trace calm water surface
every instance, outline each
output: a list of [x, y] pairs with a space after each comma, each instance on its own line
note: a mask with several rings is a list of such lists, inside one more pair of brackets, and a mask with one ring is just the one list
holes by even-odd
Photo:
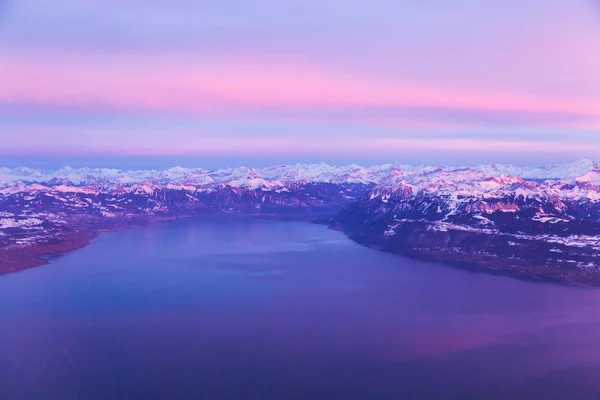
[[383, 253], [356, 245], [342, 234], [318, 225], [247, 220], [231, 221], [210, 220], [161, 223], [103, 235], [87, 247], [54, 260], [50, 265], [0, 277], [0, 399], [468, 399], [600, 399], [600, 292], [473, 273]]

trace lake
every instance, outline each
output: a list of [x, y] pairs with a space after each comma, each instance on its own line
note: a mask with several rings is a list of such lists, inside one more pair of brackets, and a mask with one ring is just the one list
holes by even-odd
[[347, 239], [342, 233], [309, 223], [217, 219], [164, 222], [102, 235], [86, 247], [53, 260], [49, 265], [0, 277], [0, 399], [378, 399], [600, 399], [600, 291], [524, 281], [473, 272], [410, 259], [366, 248]]

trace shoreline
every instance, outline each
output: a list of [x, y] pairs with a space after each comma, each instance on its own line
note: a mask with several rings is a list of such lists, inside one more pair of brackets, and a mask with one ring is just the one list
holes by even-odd
[[349, 235], [345, 234], [349, 239], [358, 244], [365, 247], [393, 255], [435, 264], [477, 274], [484, 274], [492, 276], [505, 277], [526, 282], [550, 284], [573, 287], [575, 288], [600, 289], [600, 276], [597, 278], [598, 282], [592, 283], [576, 280], [568, 280], [555, 277], [557, 276], [540, 276], [540, 275], [515, 272], [511, 269], [498, 268], [494, 268], [493, 264], [479, 263], [471, 261], [458, 259], [454, 260], [450, 260], [433, 253], [402, 252], [367, 244], [353, 238]]
[[52, 257], [59, 257], [70, 252], [87, 246], [98, 233], [84, 232], [79, 232], [69, 236], [57, 243], [35, 243], [23, 246], [12, 246], [8, 248], [0, 249], [0, 276], [3, 275], [37, 267], [49, 264]]
[[600, 288], [600, 273], [579, 269], [563, 270], [558, 267], [548, 267], [521, 260], [464, 253], [450, 253], [432, 250], [426, 251], [421, 249], [408, 247], [383, 241], [368, 241], [356, 236], [339, 226], [329, 226], [332, 230], [341, 231], [349, 239], [362, 246], [387, 253], [404, 257], [433, 263], [475, 273], [480, 273], [497, 276], [502, 276], [523, 281], [539, 283], [554, 284], [583, 288]]
[[68, 253], [82, 248], [90, 244], [92, 240], [102, 233], [113, 232], [129, 228], [135, 228], [158, 222], [188, 219], [237, 219], [241, 218], [258, 219], [268, 221], [312, 222], [316, 219], [323, 218], [325, 215], [317, 214], [310, 215], [300, 214], [293, 214], [278, 216], [269, 214], [263, 215], [255, 215], [251, 214], [243, 215], [217, 214], [219, 215], [191, 215], [140, 217], [130, 218], [119, 220], [107, 220], [99, 221], [91, 226], [87, 221], [85, 228], [61, 238], [59, 242], [51, 243], [33, 243], [20, 246], [14, 245], [0, 249], [0, 276], [50, 264], [53, 258], [62, 256]]

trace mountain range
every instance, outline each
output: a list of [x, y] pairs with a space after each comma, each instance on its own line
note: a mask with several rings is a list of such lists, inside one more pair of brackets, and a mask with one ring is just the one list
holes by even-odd
[[317, 220], [343, 232], [357, 242], [387, 251], [464, 267], [525, 278], [583, 285], [600, 285], [597, 257], [600, 253], [600, 165], [590, 160], [582, 160], [574, 163], [531, 168], [497, 164], [465, 167], [390, 164], [368, 167], [354, 165], [338, 167], [325, 164], [278, 166], [256, 169], [243, 167], [217, 170], [177, 167], [165, 170], [76, 169], [68, 167], [50, 171], [26, 168], [0, 168], [0, 272], [12, 271], [45, 263], [48, 255], [57, 254], [82, 246], [99, 232], [162, 219], [207, 216], [253, 216]]

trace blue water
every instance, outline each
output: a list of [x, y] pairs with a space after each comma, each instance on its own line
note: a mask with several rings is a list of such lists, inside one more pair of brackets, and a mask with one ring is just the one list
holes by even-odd
[[354, 244], [342, 234], [314, 224], [249, 220], [227, 221], [187, 221], [161, 223], [102, 235], [86, 247], [52, 261], [49, 265], [0, 277], [0, 399], [466, 399], [600, 399], [600, 292], [475, 273], [390, 255]]

